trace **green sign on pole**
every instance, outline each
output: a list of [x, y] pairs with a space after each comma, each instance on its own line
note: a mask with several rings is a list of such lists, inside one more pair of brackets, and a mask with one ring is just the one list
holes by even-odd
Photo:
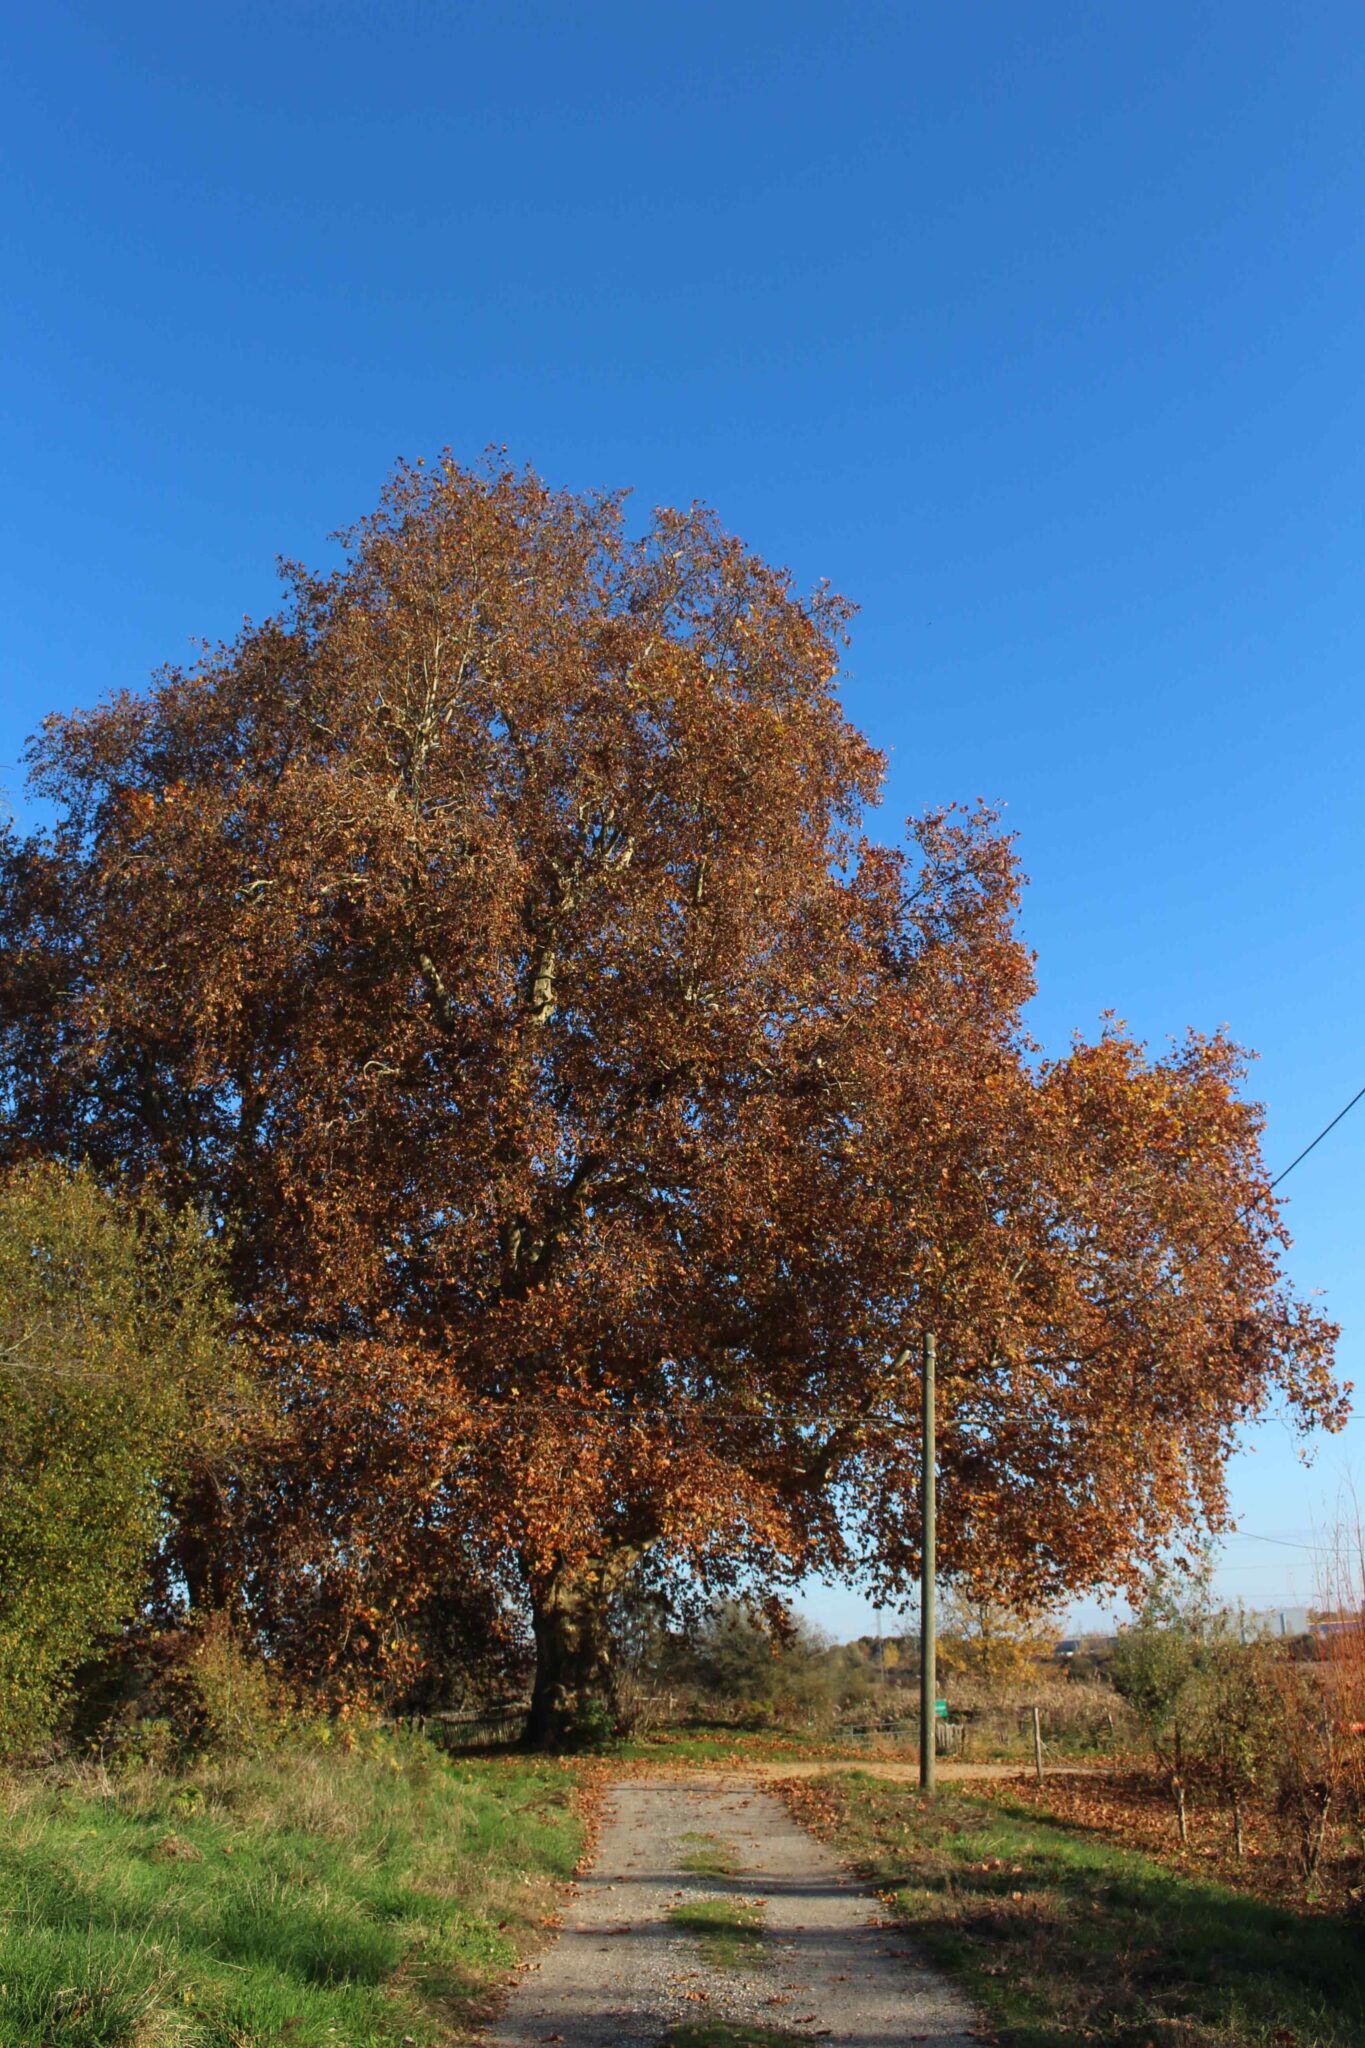
[[945, 1699], [936, 1699], [934, 1703], [934, 1710], [936, 1718], [943, 1720], [948, 1719], [948, 1706]]

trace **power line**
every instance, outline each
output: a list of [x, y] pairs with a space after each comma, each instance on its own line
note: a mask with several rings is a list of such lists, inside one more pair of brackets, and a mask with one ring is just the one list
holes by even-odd
[[1345, 1117], [1365, 1096], [1365, 1086], [1361, 1087], [1337, 1114], [1323, 1127], [1311, 1141], [1270, 1183], [1271, 1192], [1287, 1177]]
[[1266, 1573], [1272, 1569], [1269, 1563], [1253, 1562], [1234, 1563], [1225, 1564], [1221, 1563], [1215, 1564], [1214, 1571], [1216, 1575], [1231, 1573]]
[[[1215, 1237], [1214, 1244], [1226, 1239], [1237, 1224], [1246, 1221], [1267, 1198], [1303, 1161], [1365, 1095], [1363, 1086], [1267, 1186], [1264, 1192], [1238, 1212], [1234, 1222]], [[1174, 1282], [1176, 1275], [1166, 1272], [1126, 1306], [1131, 1311], [1142, 1307]]]

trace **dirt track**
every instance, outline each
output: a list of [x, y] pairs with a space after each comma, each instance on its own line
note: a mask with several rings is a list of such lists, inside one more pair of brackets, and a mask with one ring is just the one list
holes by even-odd
[[[917, 1762], [870, 1758], [862, 1761], [846, 1757], [736, 1764], [679, 1765], [678, 1778], [699, 1783], [721, 1779], [765, 1784], [795, 1777], [808, 1777], [844, 1771], [854, 1771], [893, 1782], [918, 1783], [919, 1771]], [[964, 1763], [939, 1759], [936, 1774], [939, 1782], [964, 1782], [1033, 1776], [1031, 1770], [1019, 1763]], [[1082, 1766], [1048, 1764], [1048, 1775], [1068, 1775], [1077, 1772]]]
[[[913, 2041], [931, 2048], [967, 2048], [980, 2019], [953, 1988], [919, 1959], [903, 1930], [886, 1925], [881, 1903], [857, 1886], [830, 1851], [809, 1837], [755, 1780], [795, 1774], [790, 1764], [755, 1771], [624, 1778], [608, 1794], [598, 1855], [566, 1904], [561, 1937], [522, 1976], [490, 2041], [500, 2048], [533, 2048], [562, 2041], [566, 2048], [638, 2048], [658, 2043], [673, 2025], [714, 2021], [757, 2024], [854, 2048], [890, 2048]], [[758, 1959], [733, 1970], [710, 1967], [668, 1914], [702, 1900], [762, 1901], [764, 1937]], [[697, 1875], [686, 1870], [700, 1838], [726, 1847], [734, 1875]], [[911, 1766], [889, 1765], [881, 1773], [908, 1774]], [[814, 1763], [796, 1768], [803, 1774], [830, 1767]]]

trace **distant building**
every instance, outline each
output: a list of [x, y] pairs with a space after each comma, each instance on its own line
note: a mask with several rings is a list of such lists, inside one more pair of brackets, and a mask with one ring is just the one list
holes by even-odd
[[1105, 1661], [1112, 1652], [1117, 1638], [1112, 1635], [1093, 1633], [1062, 1639], [1055, 1647], [1053, 1654], [1055, 1660], [1069, 1664], [1078, 1658]]
[[1314, 1618], [1313, 1610], [1305, 1606], [1287, 1606], [1239, 1611], [1238, 1619], [1244, 1640], [1256, 1635], [1270, 1635], [1288, 1638], [1309, 1634]]

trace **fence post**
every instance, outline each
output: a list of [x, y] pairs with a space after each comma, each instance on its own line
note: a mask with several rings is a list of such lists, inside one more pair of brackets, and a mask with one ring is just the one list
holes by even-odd
[[1040, 1786], [1044, 1780], [1043, 1751], [1040, 1708], [1034, 1704], [1032, 1711], [1036, 1779]]

